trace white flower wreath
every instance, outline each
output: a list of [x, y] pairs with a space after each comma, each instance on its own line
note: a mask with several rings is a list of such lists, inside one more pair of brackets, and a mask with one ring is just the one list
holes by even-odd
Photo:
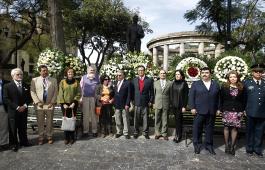
[[75, 76], [77, 77], [81, 77], [83, 74], [83, 70], [84, 72], [85, 65], [81, 60], [81, 59], [70, 54], [71, 55], [65, 56], [65, 67], [69, 67], [73, 68], [73, 69], [75, 72]]
[[46, 49], [41, 53], [40, 54], [37, 63], [36, 71], [37, 71], [39, 66], [42, 65], [46, 65], [48, 67], [49, 73], [52, 76], [57, 76], [61, 71], [63, 67], [63, 63], [64, 57], [63, 53], [57, 50]]
[[122, 60], [120, 60], [116, 58], [111, 58], [108, 62], [108, 63], [103, 65], [102, 69], [100, 70], [101, 74], [107, 74], [113, 80], [117, 79], [116, 78], [116, 74], [118, 70], [123, 69], [125, 73], [129, 79], [134, 78], [137, 73], [137, 68], [139, 65], [143, 65], [146, 69], [146, 75], [152, 77], [157, 74], [159, 73], [159, 69], [155, 68], [154, 66], [149, 63], [151, 63], [150, 59], [143, 54], [144, 53], [136, 54], [129, 53], [124, 56], [123, 56]]
[[[199, 77], [200, 73], [200, 69], [204, 67], [207, 67], [207, 65], [203, 60], [193, 57], [189, 57], [187, 58], [186, 58], [182, 60], [181, 61], [178, 65], [177, 64], [176, 70], [182, 70], [187, 78], [190, 79], [197, 79]], [[188, 72], [188, 71], [191, 67], [197, 70], [198, 72], [199, 73], [195, 76], [191, 76]]]
[[248, 72], [248, 67], [246, 63], [243, 59], [236, 56], [227, 56], [218, 61], [215, 66], [214, 71], [215, 74], [219, 81], [226, 82], [226, 76], [228, 72], [234, 70], [238, 72], [241, 76], [241, 80], [243, 80], [247, 74]]

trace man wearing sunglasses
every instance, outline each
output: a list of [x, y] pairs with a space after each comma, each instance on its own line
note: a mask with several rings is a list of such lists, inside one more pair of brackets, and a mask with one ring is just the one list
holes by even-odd
[[244, 86], [246, 93], [246, 105], [247, 123], [247, 130], [246, 153], [250, 156], [252, 156], [254, 152], [257, 157], [263, 157], [262, 150], [263, 134], [265, 126], [265, 83], [263, 79], [262, 81], [262, 75], [264, 72], [264, 68], [265, 68], [264, 64], [256, 64], [252, 66], [251, 65], [252, 73], [252, 78], [244, 81]]

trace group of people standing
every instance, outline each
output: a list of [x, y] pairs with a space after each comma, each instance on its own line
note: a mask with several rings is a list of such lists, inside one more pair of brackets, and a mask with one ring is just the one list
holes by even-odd
[[[88, 136], [90, 133], [90, 122], [91, 126], [92, 137], [97, 137], [100, 130], [103, 137], [113, 134], [112, 125], [112, 115], [114, 110], [114, 114], [116, 125], [116, 139], [123, 135], [126, 139], [130, 139], [130, 119], [129, 108], [133, 105], [134, 107], [132, 136], [136, 139], [141, 135], [140, 128], [140, 122], [142, 122], [142, 134], [146, 139], [150, 139], [149, 134], [149, 123], [148, 116], [152, 105], [155, 110], [155, 139], [163, 138], [164, 140], [168, 140], [168, 118], [169, 112], [173, 112], [175, 116], [175, 136], [173, 141], [177, 143], [181, 141], [182, 133], [183, 112], [186, 112], [187, 106], [191, 109], [191, 114], [194, 115], [193, 130], [193, 142], [195, 154], [200, 154], [202, 147], [202, 142], [201, 137], [204, 126], [205, 128], [205, 149], [214, 155], [213, 142], [214, 126], [216, 115], [222, 115], [224, 130], [225, 152], [229, 154], [235, 155], [235, 147], [238, 130], [241, 126], [241, 120], [244, 114], [247, 116], [247, 128], [246, 132], [247, 136], [246, 152], [251, 156], [254, 152], [257, 156], [262, 157], [262, 142], [265, 124], [265, 83], [262, 79], [262, 74], [264, 70], [264, 66], [260, 64], [252, 65], [252, 78], [248, 79], [243, 82], [240, 81], [240, 76], [236, 71], [232, 71], [227, 74], [227, 82], [220, 87], [216, 81], [211, 79], [211, 70], [207, 67], [200, 69], [201, 79], [192, 83], [190, 90], [182, 70], [176, 70], [174, 81], [168, 81], [165, 70], [160, 70], [159, 75], [159, 79], [155, 81], [151, 78], [145, 75], [145, 67], [140, 65], [137, 69], [138, 75], [131, 81], [125, 79], [125, 75], [123, 70], [116, 71], [117, 81], [112, 81], [108, 75], [98, 75], [94, 67], [89, 66], [85, 75], [81, 78], [80, 82], [74, 78], [74, 70], [70, 68], [65, 69], [65, 78], [61, 80], [58, 87], [56, 79], [48, 76], [48, 70], [47, 66], [43, 65], [39, 67], [40, 76], [32, 79], [30, 88], [22, 81], [23, 73], [21, 69], [17, 68], [11, 71], [11, 75], [13, 79], [9, 84], [4, 81], [0, 81], [0, 111], [1, 115], [6, 121], [0, 131], [1, 138], [0, 145], [6, 145], [8, 140], [6, 129], [9, 129], [9, 142], [13, 150], [17, 151], [19, 146], [29, 146], [26, 129], [27, 129], [27, 108], [32, 99], [36, 111], [39, 137], [38, 144], [41, 145], [45, 143], [45, 135], [49, 144], [53, 144], [53, 112], [56, 104], [60, 104], [63, 115], [69, 117], [76, 116], [77, 107], [82, 106], [83, 120], [83, 136]], [[75, 140], [75, 131], [65, 131], [64, 144], [73, 144]], [[95, 112], [97, 106], [101, 108], [99, 117]], [[8, 119], [6, 115], [4, 110], [8, 111]], [[18, 130], [19, 143], [17, 137], [17, 132]]]

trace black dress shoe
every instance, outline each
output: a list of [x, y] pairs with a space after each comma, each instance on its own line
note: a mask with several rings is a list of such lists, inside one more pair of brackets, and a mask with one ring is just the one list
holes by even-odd
[[230, 154], [230, 147], [231, 146], [227, 145], [225, 147], [225, 152], [226, 154]]
[[115, 138], [118, 138], [123, 135], [119, 134], [115, 134]]
[[18, 146], [16, 145], [14, 146], [12, 146], [12, 151], [17, 152], [18, 150]]
[[263, 154], [258, 152], [255, 152], [255, 155], [260, 158], [263, 158]]
[[145, 139], [150, 139], [149, 135], [144, 135]]
[[97, 137], [99, 135], [97, 133], [93, 133], [92, 135], [93, 137]]
[[198, 146], [194, 146], [194, 153], [196, 154], [200, 154], [200, 147]]
[[32, 144], [28, 142], [29, 143], [22, 144], [19, 146], [28, 147], [32, 146]]
[[173, 142], [178, 143], [181, 141], [176, 138], [175, 139], [174, 137]]
[[130, 139], [130, 136], [129, 135], [125, 135], [125, 136], [126, 139]]
[[231, 156], [232, 155], [235, 155], [235, 148], [233, 146], [230, 151]]
[[138, 134], [134, 134], [133, 136], [135, 140], [136, 139], [138, 138]]
[[253, 151], [246, 151], [247, 155], [249, 156], [253, 156]]
[[206, 150], [208, 150], [210, 154], [215, 155], [216, 155], [216, 154], [213, 148], [211, 147], [206, 147]]

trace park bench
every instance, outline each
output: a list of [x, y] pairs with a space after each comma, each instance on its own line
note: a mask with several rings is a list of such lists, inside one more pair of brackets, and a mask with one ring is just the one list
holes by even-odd
[[[193, 122], [194, 117], [191, 113], [190, 111], [187, 111], [183, 113], [183, 132], [185, 140], [185, 144], [187, 148], [192, 142], [192, 139], [191, 139], [192, 135], [189, 136], [189, 134], [192, 134]], [[223, 131], [224, 125], [223, 127], [222, 117], [220, 116], [216, 116], [215, 123], [214, 131], [214, 135], [222, 133], [221, 134], [223, 135]], [[246, 128], [246, 119], [245, 116], [242, 120], [242, 126], [239, 130], [238, 137], [239, 140], [240, 138], [240, 133], [244, 133]], [[188, 139], [190, 139], [191, 140], [188, 144]], [[204, 132], [205, 131], [201, 132], [204, 133]]]
[[[37, 116], [35, 112], [34, 106], [33, 105], [29, 105], [28, 108], [28, 125], [27, 123], [28, 128], [30, 128], [34, 131], [36, 131], [37, 125]], [[56, 106], [54, 110], [53, 125], [53, 127], [58, 128], [60, 128], [62, 123], [62, 114], [61, 107], [57, 106]], [[82, 114], [80, 110], [77, 110], [76, 117], [77, 120], [76, 125], [76, 131], [80, 128], [82, 128]], [[77, 136], [77, 133], [76, 134]]]

